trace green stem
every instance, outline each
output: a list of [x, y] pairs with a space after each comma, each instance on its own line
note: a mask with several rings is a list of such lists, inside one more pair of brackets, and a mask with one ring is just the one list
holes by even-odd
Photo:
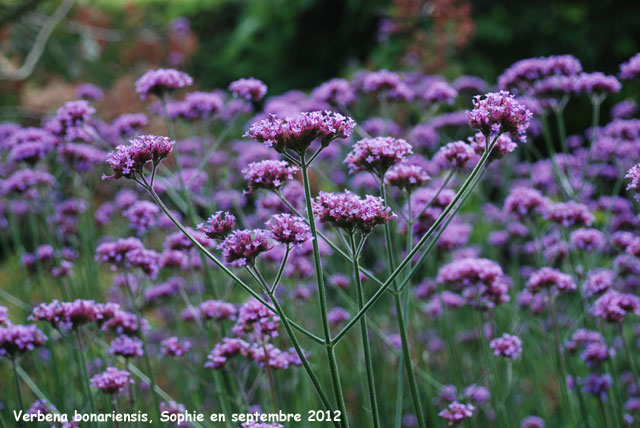
[[80, 331], [76, 329], [75, 332], [76, 337], [77, 345], [79, 351], [81, 370], [87, 396], [90, 406], [92, 413], [95, 413], [96, 411], [94, 400], [91, 392], [91, 388], [87, 369], [87, 365], [85, 355], [85, 350], [83, 345]]
[[548, 295], [550, 311], [551, 312], [554, 335], [554, 347], [556, 355], [557, 367], [559, 371], [559, 383], [561, 387], [562, 396], [565, 403], [565, 408], [568, 409], [571, 426], [576, 426], [573, 406], [568, 393], [566, 376], [567, 372], [566, 365], [562, 354], [558, 320], [555, 308], [553, 296]]
[[11, 364], [14, 377], [16, 393], [17, 399], [18, 399], [19, 411], [21, 410], [26, 411], [26, 408], [24, 406], [24, 402], [20, 385], [19, 377], [17, 369], [18, 364], [15, 360], [11, 360]]
[[319, 307], [324, 337], [324, 341], [328, 359], [331, 378], [334, 392], [338, 407], [342, 414], [343, 421], [346, 428], [349, 426], [348, 417], [337, 363], [335, 355], [335, 350], [332, 342], [327, 312], [326, 291], [325, 287], [318, 243], [318, 235], [313, 214], [311, 194], [308, 170], [308, 165], [303, 158], [302, 167], [303, 184], [305, 193], [305, 200], [310, 229], [312, 236], [313, 254], [316, 280], [318, 292]]
[[[364, 352], [365, 364], [369, 396], [371, 407], [373, 423], [374, 428], [380, 428], [380, 423], [379, 408], [375, 388], [375, 383], [374, 372], [371, 354], [367, 323], [367, 317], [365, 316], [360, 320], [362, 343]], [[356, 289], [358, 309], [361, 309], [364, 302], [364, 294], [362, 286], [362, 282], [360, 276], [359, 261], [360, 253], [357, 248], [353, 233], [349, 233], [349, 239], [352, 255], [352, 259]], [[367, 239], [363, 237], [362, 240]]]

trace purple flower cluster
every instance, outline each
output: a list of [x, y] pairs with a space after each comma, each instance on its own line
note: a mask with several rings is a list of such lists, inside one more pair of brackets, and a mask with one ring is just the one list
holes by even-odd
[[508, 291], [511, 286], [499, 264], [491, 260], [482, 258], [462, 258], [445, 265], [439, 270], [436, 278], [437, 282], [444, 285], [453, 286], [456, 290], [461, 290], [465, 301], [481, 309], [487, 309], [492, 308], [499, 304], [509, 301]]
[[632, 294], [623, 293], [613, 290], [609, 290], [599, 297], [594, 303], [591, 309], [591, 313], [595, 316], [601, 318], [610, 323], [621, 323], [627, 314], [640, 315], [640, 298]]
[[17, 325], [9, 323], [5, 326], [0, 326], [0, 357], [7, 357], [12, 359], [20, 357], [23, 354], [43, 345], [47, 338], [35, 325]]
[[363, 199], [347, 190], [342, 193], [332, 193], [320, 192], [313, 202], [313, 211], [320, 221], [329, 223], [352, 232], [358, 229], [361, 233], [368, 234], [378, 225], [384, 224], [394, 218], [396, 214], [392, 214], [390, 208], [385, 207], [384, 203], [381, 198], [368, 195]]
[[332, 141], [339, 138], [346, 138], [350, 136], [356, 124], [353, 120], [338, 113], [327, 111], [315, 111], [301, 113], [295, 116], [291, 116], [280, 119], [273, 115], [266, 119], [252, 124], [245, 136], [259, 142], [265, 143], [268, 147], [272, 147], [279, 152], [285, 153], [292, 151], [302, 156], [311, 143], [318, 139], [322, 146], [326, 146]]
[[194, 80], [188, 74], [172, 69], [161, 69], [149, 70], [138, 79], [135, 84], [135, 90], [143, 100], [150, 94], [161, 96], [166, 92], [176, 89], [192, 85]]
[[184, 355], [189, 351], [191, 347], [191, 343], [188, 341], [181, 341], [178, 337], [174, 336], [161, 341], [161, 355], [164, 357], [180, 357]]
[[236, 218], [230, 213], [226, 211], [218, 211], [207, 219], [207, 221], [198, 225], [198, 229], [208, 237], [208, 238], [213, 239], [223, 240], [232, 232], [235, 227], [235, 222]]
[[362, 139], [355, 144], [352, 151], [348, 154], [344, 161], [349, 167], [349, 172], [354, 173], [360, 171], [369, 171], [375, 174], [379, 177], [383, 177], [390, 167], [399, 163], [406, 157], [413, 153], [411, 145], [404, 140], [390, 137], [379, 137]]
[[117, 338], [110, 342], [109, 354], [114, 355], [121, 356], [125, 358], [132, 358], [139, 357], [143, 356], [143, 344], [141, 340], [135, 337], [129, 337], [124, 335]]
[[110, 176], [103, 176], [103, 179], [124, 177], [134, 179], [143, 174], [143, 168], [148, 162], [152, 162], [154, 167], [163, 159], [167, 157], [171, 154], [173, 148], [174, 142], [165, 137], [161, 137], [152, 135], [144, 135], [130, 141], [129, 145], [121, 145], [117, 147], [115, 152], [110, 152], [107, 156], [107, 161], [113, 170], [114, 174]]
[[269, 160], [250, 163], [242, 172], [246, 181], [248, 182], [248, 191], [245, 193], [251, 193], [259, 189], [265, 189], [274, 191], [279, 189], [287, 182], [293, 180], [294, 176], [300, 169], [291, 165], [287, 161]]
[[251, 102], [256, 102], [261, 100], [265, 95], [267, 91], [267, 86], [261, 81], [252, 77], [250, 78], [245, 78], [237, 80], [231, 83], [228, 88], [231, 93], [235, 96]]
[[494, 353], [494, 355], [512, 359], [518, 358], [521, 354], [522, 350], [522, 341], [516, 336], [505, 333], [501, 337], [493, 339], [490, 343], [490, 346]]
[[516, 101], [512, 94], [506, 91], [501, 91], [496, 93], [488, 93], [483, 96], [476, 96], [473, 101], [474, 109], [468, 112], [469, 124], [473, 129], [477, 129], [485, 135], [491, 136], [492, 138], [504, 133], [510, 134], [511, 138], [516, 141], [526, 142], [526, 133], [533, 114], [525, 107]]
[[129, 372], [124, 370], [120, 370], [114, 367], [108, 367], [105, 371], [94, 376], [90, 380], [92, 386], [98, 389], [102, 392], [109, 395], [118, 394], [122, 392], [126, 386], [134, 383]]
[[572, 292], [577, 290], [577, 286], [571, 276], [549, 267], [544, 267], [532, 273], [526, 283], [527, 289], [534, 294], [539, 292], [544, 289], [554, 288], [552, 289], [563, 292]]
[[640, 78], [640, 53], [638, 53], [633, 56], [627, 61], [620, 65], [620, 77], [625, 80], [629, 80], [636, 79]]
[[346, 79], [334, 78], [322, 84], [318, 87], [314, 89], [311, 96], [315, 99], [319, 101], [325, 102], [333, 106], [342, 107], [350, 105], [356, 98], [354, 90], [351, 85]]
[[412, 193], [416, 189], [425, 184], [430, 178], [429, 174], [421, 167], [417, 165], [410, 165], [402, 163], [393, 167], [387, 171], [384, 178], [387, 185], [398, 187], [408, 193]]
[[515, 63], [506, 70], [498, 78], [498, 87], [502, 89], [517, 89], [521, 92], [526, 93], [535, 81], [554, 75], [569, 76], [576, 75], [582, 71], [582, 67], [579, 61], [574, 57], [570, 55], [561, 55], [559, 56], [554, 56], [525, 59], [519, 61]]
[[475, 407], [471, 404], [464, 404], [454, 401], [449, 404], [447, 408], [439, 412], [438, 415], [448, 421], [448, 425], [452, 426], [472, 417]]
[[222, 252], [224, 258], [227, 263], [233, 266], [242, 267], [253, 265], [257, 256], [264, 252], [270, 250], [272, 246], [269, 241], [271, 235], [267, 230], [257, 229], [250, 230], [247, 229], [243, 230], [236, 230], [230, 233], [218, 247]]
[[297, 216], [293, 216], [289, 214], [276, 214], [269, 220], [268, 225], [273, 239], [279, 243], [291, 246], [299, 245], [312, 238], [309, 227], [303, 218]]

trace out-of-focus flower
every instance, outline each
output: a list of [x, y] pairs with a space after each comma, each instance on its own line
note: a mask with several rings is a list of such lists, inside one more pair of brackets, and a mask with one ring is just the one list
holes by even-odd
[[242, 172], [244, 175], [245, 180], [247, 180], [249, 189], [246, 193], [251, 193], [259, 189], [265, 189], [274, 191], [280, 188], [287, 182], [293, 179], [295, 175], [300, 169], [291, 165], [287, 161], [269, 160], [262, 161], [250, 163]]
[[375, 174], [379, 177], [382, 177], [390, 167], [401, 162], [404, 158], [413, 153], [411, 145], [404, 140], [390, 137], [365, 138], [357, 142], [347, 156], [344, 161], [349, 167], [349, 172], [354, 173], [360, 171], [369, 171]]
[[393, 167], [387, 171], [384, 178], [387, 185], [398, 187], [409, 193], [420, 187], [430, 179], [430, 177], [422, 167], [415, 165], [410, 165], [402, 163]]
[[619, 323], [623, 322], [624, 318], [627, 314], [640, 315], [640, 298], [634, 295], [620, 292], [613, 290], [609, 290], [601, 296], [595, 301], [591, 310], [592, 314], [608, 322], [615, 323]]
[[235, 96], [251, 102], [256, 102], [261, 100], [265, 95], [267, 91], [267, 86], [261, 81], [252, 77], [237, 80], [231, 83], [228, 88], [231, 93]]
[[577, 286], [571, 276], [549, 267], [543, 267], [532, 274], [529, 278], [526, 284], [527, 289], [534, 294], [544, 289], [552, 287], [556, 290], [563, 292], [572, 292], [576, 290]]
[[494, 339], [490, 342], [490, 346], [496, 356], [500, 356], [513, 359], [517, 358], [521, 355], [522, 349], [522, 341], [516, 336], [504, 333], [501, 337]]
[[475, 407], [471, 404], [463, 404], [456, 401], [450, 403], [447, 408], [439, 412], [438, 415], [448, 421], [448, 425], [451, 426], [460, 423], [464, 420], [472, 417]]
[[149, 70], [138, 79], [135, 84], [135, 90], [143, 100], [150, 94], [161, 97], [165, 92], [169, 92], [176, 89], [192, 85], [194, 80], [188, 74], [172, 69], [161, 69]]
[[135, 383], [134, 382], [129, 372], [124, 370], [120, 370], [114, 367], [108, 367], [105, 371], [94, 376], [90, 380], [92, 386], [102, 391], [103, 393], [111, 395], [121, 393], [127, 385]]
[[620, 65], [620, 75], [621, 79], [625, 80], [629, 80], [636, 79], [640, 77], [640, 53], [637, 53], [628, 60]]

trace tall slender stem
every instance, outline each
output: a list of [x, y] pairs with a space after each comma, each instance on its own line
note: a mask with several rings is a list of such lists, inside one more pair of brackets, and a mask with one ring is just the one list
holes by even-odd
[[303, 158], [302, 167], [303, 183], [305, 194], [305, 200], [310, 229], [312, 236], [313, 254], [316, 280], [318, 292], [319, 306], [326, 350], [331, 378], [337, 405], [342, 414], [343, 420], [343, 425], [348, 428], [349, 424], [346, 409], [337, 362], [335, 355], [335, 350], [332, 342], [327, 312], [326, 291], [325, 287], [318, 243], [318, 236], [313, 213], [308, 169], [308, 165]]
[[21, 410], [26, 411], [24, 404], [20, 383], [18, 372], [17, 370], [18, 364], [15, 360], [11, 360], [11, 364], [13, 372], [15, 384], [16, 394], [18, 401], [19, 409], [17, 410]]
[[[364, 352], [365, 364], [367, 379], [368, 389], [374, 428], [380, 428], [379, 409], [375, 388], [375, 381], [367, 324], [367, 316], [363, 316], [360, 322], [361, 328], [362, 343]], [[351, 249], [354, 278], [356, 287], [357, 300], [358, 308], [361, 309], [364, 303], [364, 294], [360, 275], [359, 262], [360, 252], [357, 248], [353, 232], [349, 233], [349, 241]]]
[[[408, 377], [414, 409], [418, 423], [419, 428], [426, 428], [426, 424], [424, 416], [419, 391], [411, 359], [410, 348], [408, 341], [406, 322], [404, 318], [404, 310], [399, 289], [400, 284], [396, 283], [394, 292], [392, 293], [395, 305], [398, 328], [402, 344], [402, 357]], [[393, 245], [389, 223], [384, 224], [384, 231], [386, 246], [386, 251], [389, 271], [393, 272], [395, 269], [395, 262], [393, 252]], [[380, 180], [380, 193], [386, 205], [387, 196], [386, 187], [382, 177]]]
[[638, 373], [637, 368], [633, 354], [626, 338], [624, 334], [623, 324], [621, 322], [619, 325], [619, 332], [622, 339], [623, 345], [625, 350], [626, 356], [629, 361], [629, 364], [631, 368], [631, 372], [633, 377], [633, 381], [637, 391], [640, 391], [640, 381], [638, 377]]

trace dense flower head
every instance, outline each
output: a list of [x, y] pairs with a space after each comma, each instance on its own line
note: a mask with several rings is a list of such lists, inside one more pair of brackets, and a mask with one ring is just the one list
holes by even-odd
[[600, 72], [596, 72], [592, 73], [581, 73], [574, 78], [574, 90], [579, 93], [592, 94], [596, 95], [603, 94], [610, 94], [619, 92], [622, 86], [616, 77], [607, 75]]
[[517, 358], [521, 355], [522, 349], [522, 341], [516, 336], [505, 333], [502, 336], [494, 339], [490, 342], [490, 346], [496, 356], [500, 356], [513, 359]]
[[217, 343], [210, 353], [207, 358], [208, 361], [204, 364], [205, 367], [215, 369], [219, 369], [225, 366], [229, 359], [240, 354], [245, 349], [249, 347], [248, 343], [241, 339], [237, 338], [232, 338], [224, 337], [221, 342]]
[[122, 265], [126, 262], [126, 254], [132, 251], [145, 248], [140, 240], [136, 238], [131, 237], [129, 238], [121, 238], [115, 241], [102, 243], [96, 249], [96, 260], [105, 263], [111, 263], [114, 267]]
[[[512, 152], [517, 148], [517, 144], [512, 140], [509, 134], [501, 134], [494, 143], [490, 158], [492, 160], [499, 159]], [[479, 132], [472, 137], [468, 137], [467, 141], [477, 154], [481, 155], [487, 150], [487, 142], [485, 136]]]
[[492, 260], [481, 258], [473, 258], [472, 257], [455, 260], [445, 265], [439, 269], [436, 279], [438, 283], [451, 286], [462, 291], [465, 301], [482, 309], [493, 308], [495, 305], [509, 301], [509, 297], [508, 292], [510, 285], [500, 265]]
[[180, 340], [178, 337], [174, 336], [161, 341], [161, 355], [164, 357], [179, 357], [185, 355], [189, 351], [191, 347], [191, 342], [184, 340]]
[[260, 229], [255, 229], [251, 230], [246, 229], [242, 230], [235, 230], [228, 235], [223, 242], [217, 246], [221, 250], [225, 260], [229, 265], [240, 267], [249, 266], [253, 265], [256, 257], [260, 254], [267, 251], [273, 247], [268, 240], [271, 236], [268, 231]]
[[424, 92], [420, 94], [421, 98], [431, 103], [445, 103], [452, 104], [455, 100], [458, 95], [457, 90], [446, 82], [442, 81], [435, 81], [426, 88]]
[[599, 297], [594, 303], [591, 309], [593, 315], [603, 319], [608, 322], [614, 323], [618, 323], [622, 322], [627, 314], [640, 315], [640, 298], [632, 294], [623, 293], [613, 290], [609, 290]]
[[160, 209], [155, 203], [144, 200], [139, 200], [133, 204], [123, 212], [123, 216], [129, 220], [129, 226], [137, 232], [138, 236], [141, 236], [156, 225], [158, 216]]
[[355, 123], [353, 119], [331, 111], [300, 112], [297, 116], [289, 116], [281, 119], [273, 115], [266, 119], [253, 123], [245, 135], [247, 137], [266, 144], [268, 147], [272, 147], [279, 152], [293, 151], [302, 155], [314, 140], [319, 140], [321, 145], [326, 146], [333, 140], [349, 137], [352, 133]]
[[459, 92], [464, 91], [468, 91], [472, 92], [479, 93], [485, 92], [488, 88], [487, 84], [482, 78], [475, 76], [461, 76], [452, 81], [452, 86]]
[[309, 227], [303, 218], [287, 214], [276, 214], [269, 220], [268, 225], [273, 239], [280, 243], [293, 246], [298, 245], [312, 238]]
[[276, 337], [278, 334], [277, 330], [279, 326], [280, 318], [276, 315], [268, 308], [256, 299], [250, 299], [241, 306], [238, 310], [237, 321], [232, 330], [239, 336], [249, 333], [253, 334], [258, 339], [263, 340], [269, 337]]
[[547, 220], [561, 225], [567, 227], [578, 225], [585, 226], [590, 226], [595, 219], [595, 217], [586, 205], [572, 201], [567, 202], [559, 202], [548, 205], [543, 213], [543, 217]]
[[428, 149], [432, 149], [438, 146], [439, 140], [439, 136], [437, 132], [433, 126], [426, 124], [421, 124], [414, 127], [410, 132], [408, 136], [408, 140], [413, 146]]
[[628, 80], [636, 79], [640, 78], [640, 53], [637, 53], [625, 62], [620, 65], [620, 75], [621, 79]]
[[161, 68], [154, 70], [149, 70], [138, 79], [135, 84], [135, 90], [143, 100], [150, 94], [161, 96], [164, 92], [192, 85], [194, 80], [187, 74], [173, 69], [165, 69]]
[[397, 73], [382, 69], [378, 71], [368, 72], [363, 77], [361, 84], [362, 89], [366, 92], [389, 91], [396, 89], [403, 84], [401, 77]]
[[114, 132], [118, 135], [122, 137], [131, 135], [137, 132], [149, 124], [149, 120], [145, 114], [141, 113], [133, 113], [129, 114], [124, 114], [120, 116], [114, 120], [111, 126]]
[[179, 102], [178, 115], [188, 120], [195, 120], [209, 117], [217, 113], [223, 107], [224, 101], [221, 95], [215, 92], [205, 92], [195, 91], [187, 94], [183, 100]]
[[543, 78], [554, 75], [572, 76], [582, 72], [582, 67], [579, 61], [574, 57], [570, 55], [559, 55], [555, 56], [543, 57], [524, 59], [516, 62], [503, 72], [498, 78], [498, 87], [501, 89], [516, 89], [525, 94], [531, 87], [534, 82]]
[[141, 340], [134, 337], [129, 337], [125, 335], [118, 337], [110, 342], [109, 354], [114, 355], [121, 356], [125, 358], [130, 358], [139, 357], [143, 356], [143, 344]]
[[338, 324], [347, 320], [351, 317], [348, 311], [341, 307], [336, 307], [327, 312], [327, 317], [328, 321], [332, 324]]
[[489, 135], [493, 137], [503, 133], [509, 133], [513, 140], [517, 141], [526, 142], [526, 134], [532, 115], [530, 111], [516, 100], [508, 91], [501, 91], [496, 93], [488, 93], [483, 96], [476, 96], [473, 101], [474, 109], [468, 112], [469, 123], [472, 128], [477, 129], [485, 135]]
[[236, 320], [237, 310], [233, 304], [219, 300], [207, 300], [202, 302], [199, 307], [202, 318], [206, 320], [214, 319], [215, 320]]
[[314, 89], [311, 95], [314, 99], [328, 103], [331, 105], [341, 107], [350, 105], [355, 99], [355, 92], [352, 86], [346, 79], [334, 78], [322, 84], [318, 87]]
[[0, 357], [16, 358], [27, 352], [43, 345], [47, 338], [35, 325], [21, 325], [9, 324], [5, 326], [0, 326]]
[[206, 222], [199, 224], [197, 228], [209, 238], [212, 239], [224, 239], [232, 232], [235, 227], [236, 217], [227, 211], [218, 211], [208, 218]]
[[572, 76], [554, 75], [535, 82], [531, 93], [539, 103], [542, 108], [558, 108], [562, 103], [566, 103], [567, 97], [575, 91], [576, 78]]
[[535, 213], [540, 213], [545, 211], [549, 202], [539, 190], [526, 187], [514, 187], [505, 199], [504, 206], [505, 211], [518, 217], [525, 217]]
[[4, 180], [0, 180], [0, 194], [5, 195], [14, 193], [23, 195], [29, 198], [36, 198], [38, 195], [38, 189], [43, 189], [48, 187], [52, 187], [56, 185], [56, 179], [50, 173], [43, 171], [27, 169], [21, 169], [14, 172], [14, 173]]
[[476, 152], [472, 146], [463, 141], [456, 141], [454, 142], [450, 142], [440, 148], [434, 157], [434, 161], [443, 169], [456, 168], [464, 168], [470, 164], [473, 160], [477, 159]]
[[103, 151], [89, 144], [77, 143], [71, 143], [67, 142], [59, 145], [57, 149], [57, 154], [70, 166], [79, 172], [85, 172], [90, 170], [96, 164], [104, 162], [107, 154]]
[[261, 100], [265, 95], [267, 91], [267, 85], [261, 81], [252, 77], [248, 78], [243, 78], [235, 81], [230, 84], [228, 90], [235, 96], [251, 102], [256, 102]]
[[9, 144], [10, 144], [10, 149], [7, 159], [16, 162], [24, 162], [30, 165], [34, 165], [52, 151], [57, 142], [56, 138], [46, 131], [38, 128], [26, 128], [16, 132]]
[[596, 373], [591, 373], [587, 378], [583, 380], [583, 391], [599, 399], [606, 400], [607, 391], [611, 388], [613, 381], [610, 375], [605, 373], [601, 375]]
[[368, 195], [363, 199], [347, 190], [342, 193], [332, 193], [320, 192], [313, 202], [313, 210], [315, 215], [323, 222], [331, 223], [337, 227], [346, 229], [350, 231], [358, 230], [364, 233], [368, 233], [372, 231], [375, 226], [387, 223], [395, 216], [387, 206], [386, 208], [381, 198]]
[[89, 83], [84, 83], [77, 86], [75, 90], [76, 96], [82, 99], [91, 101], [92, 100], [101, 100], [104, 96], [104, 92], [101, 88], [96, 85]]
[[611, 288], [614, 284], [616, 277], [615, 271], [608, 269], [597, 269], [589, 272], [583, 286], [584, 293], [588, 297], [593, 297], [602, 294]]
[[577, 286], [573, 279], [570, 275], [561, 272], [556, 269], [548, 267], [544, 267], [532, 273], [526, 283], [527, 288], [531, 293], [536, 293], [544, 289], [552, 287], [556, 290], [564, 292], [571, 292], [577, 290]]
[[[627, 190], [631, 190], [640, 191], [640, 164], [636, 164], [626, 172], [625, 178], [631, 180], [627, 186]], [[640, 199], [640, 196], [637, 194], [635, 194], [636, 199]]]
[[150, 135], [142, 135], [130, 141], [129, 145], [119, 145], [114, 152], [110, 152], [107, 156], [107, 161], [115, 173], [110, 176], [103, 176], [103, 179], [110, 178], [136, 178], [136, 175], [141, 175], [143, 168], [147, 162], [152, 162], [155, 167], [162, 159], [169, 156], [173, 149], [174, 142], [165, 137]]
[[530, 416], [525, 417], [520, 423], [520, 428], [547, 428], [543, 419], [537, 416], [530, 415]]
[[476, 408], [471, 404], [463, 404], [456, 401], [450, 403], [447, 408], [439, 412], [438, 415], [448, 421], [448, 425], [451, 426], [460, 423], [466, 419], [473, 417], [473, 412]]
[[425, 184], [430, 178], [429, 174], [421, 167], [417, 165], [410, 165], [405, 163], [401, 163], [389, 169], [386, 173], [384, 178], [387, 185], [398, 187], [409, 193]]
[[123, 391], [126, 386], [134, 383], [129, 372], [125, 370], [120, 370], [114, 367], [108, 367], [105, 371], [94, 376], [90, 380], [91, 385], [95, 388], [99, 389], [106, 394], [118, 394]]
[[86, 100], [79, 100], [75, 101], [71, 101], [67, 102], [61, 107], [57, 111], [55, 119], [63, 129], [81, 126], [89, 120], [90, 118], [96, 111]]
[[264, 160], [262, 161], [250, 163], [242, 172], [246, 181], [248, 182], [248, 194], [258, 189], [276, 190], [281, 188], [286, 182], [291, 181], [300, 168], [290, 165], [287, 161], [271, 160]]
[[[184, 281], [178, 277], [171, 277], [164, 282], [147, 287], [144, 292], [145, 302], [148, 304], [152, 303], [160, 299], [167, 298], [177, 294], [180, 290], [184, 288]], [[163, 253], [161, 260], [159, 264], [164, 267], [166, 267], [171, 264], [164, 258], [165, 254]], [[181, 259], [177, 263], [181, 268], [185, 262]]]
[[160, 266], [159, 265], [160, 254], [155, 251], [143, 248], [139, 248], [126, 253], [125, 258], [125, 266], [128, 268], [140, 268], [145, 274], [151, 278], [155, 278], [159, 271]]
[[571, 232], [569, 240], [573, 248], [584, 251], [591, 252], [604, 248], [606, 241], [605, 235], [600, 230], [592, 228], [581, 228]]
[[349, 167], [349, 172], [354, 173], [360, 171], [369, 171], [381, 176], [392, 166], [401, 162], [404, 158], [413, 153], [411, 145], [404, 140], [390, 137], [378, 137], [374, 138], [366, 138], [357, 142], [347, 156], [344, 161]]

